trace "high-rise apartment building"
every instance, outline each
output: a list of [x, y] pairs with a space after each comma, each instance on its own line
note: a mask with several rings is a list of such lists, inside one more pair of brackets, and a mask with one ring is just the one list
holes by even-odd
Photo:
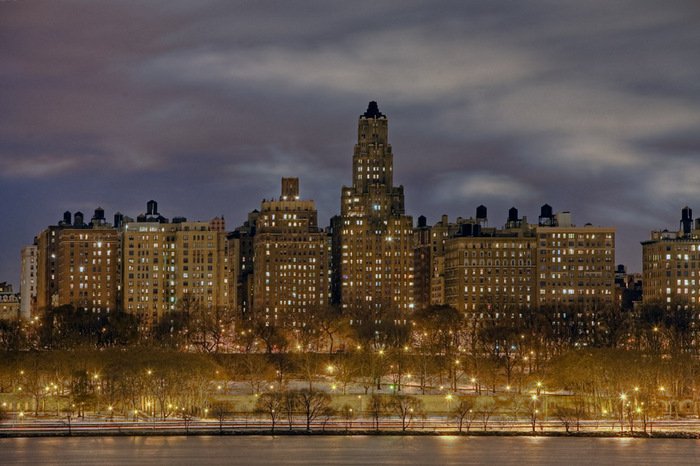
[[[143, 329], [150, 327], [164, 315], [176, 309], [180, 300], [185, 296], [206, 308], [229, 305], [228, 262], [227, 242], [221, 218], [209, 222], [188, 222], [185, 218], [175, 217], [172, 222], [160, 215], [155, 201], [148, 201], [147, 212], [138, 216], [136, 221], [119, 213], [115, 214], [115, 227], [105, 221], [103, 209], [98, 208], [90, 222], [85, 224], [82, 213], [66, 212], [62, 221], [57, 225], [48, 227], [35, 238], [35, 246], [23, 248], [23, 286], [30, 295], [33, 287], [36, 293], [36, 312], [49, 306], [72, 305], [98, 313], [109, 312], [119, 308], [138, 316]], [[36, 263], [34, 271], [32, 263], [33, 259]]]
[[248, 217], [244, 224], [227, 235], [229, 262], [230, 273], [229, 280], [229, 289], [230, 303], [238, 312], [240, 316], [248, 316], [252, 312], [254, 284], [254, 261], [255, 257], [254, 244], [257, 222], [259, 211], [255, 210], [248, 214]]
[[[501, 309], [512, 307], [528, 307], [534, 302], [534, 288], [533, 279], [535, 272], [536, 243], [534, 229], [527, 222], [526, 218], [518, 219], [517, 208], [510, 209], [508, 223], [501, 229], [486, 227], [486, 207], [478, 206], [476, 219], [458, 219], [459, 233], [449, 234], [444, 242], [444, 275], [445, 303], [462, 310], [473, 312], [495, 306]], [[444, 218], [443, 223], [448, 224]]]
[[174, 309], [176, 304], [179, 272], [176, 268], [175, 260], [176, 252], [175, 247], [174, 224], [155, 221], [142, 221], [140, 222], [126, 222], [121, 228], [123, 263], [123, 310], [139, 317], [142, 328], [146, 329], [155, 323], [161, 317]]
[[58, 225], [48, 227], [35, 238], [37, 268], [36, 277], [36, 309], [40, 310], [50, 306], [72, 305], [98, 313], [114, 310], [119, 302], [120, 270], [119, 238], [117, 230], [105, 222], [103, 209], [97, 208], [91, 222], [85, 224], [82, 212], [76, 212], [71, 222], [71, 212], [65, 212], [63, 220]]
[[643, 252], [643, 303], [671, 303], [675, 301], [686, 304], [692, 309], [696, 310], [700, 309], [700, 219], [692, 220], [692, 208], [687, 206], [682, 209], [682, 216], [679, 230], [675, 231], [664, 230], [651, 232], [649, 240], [642, 242]]
[[299, 178], [282, 178], [281, 198], [263, 201], [257, 221], [257, 229], [254, 242], [254, 312], [264, 313], [265, 320], [291, 326], [303, 326], [312, 316], [307, 314], [330, 304], [330, 236], [318, 227], [317, 213], [312, 200], [299, 200]]
[[422, 215], [418, 217], [418, 222], [414, 230], [414, 286], [413, 291], [415, 309], [421, 309], [431, 305], [431, 284], [433, 280], [432, 273], [432, 260], [433, 256], [431, 242], [431, 227], [427, 226], [426, 217]]
[[405, 216], [403, 186], [393, 186], [393, 155], [391, 146], [388, 142], [388, 119], [379, 110], [375, 101], [369, 103], [367, 111], [358, 118], [358, 141], [354, 148], [352, 186], [343, 186], [341, 198], [341, 215], [333, 218], [333, 249], [335, 269], [334, 290], [345, 311], [355, 316], [374, 315], [378, 312], [394, 312], [405, 316], [413, 307], [413, 217]]
[[572, 226], [570, 214], [565, 212], [552, 218], [552, 224], [536, 227], [536, 234], [538, 242], [537, 251], [537, 300], [538, 304], [576, 304], [591, 308], [615, 302], [615, 239], [616, 227], [595, 227], [590, 224], [580, 227]]
[[186, 296], [192, 301], [207, 308], [229, 305], [228, 264], [228, 252], [225, 232], [212, 230], [209, 222], [188, 222], [185, 218], [175, 217], [171, 223], [157, 212], [157, 204], [151, 200], [148, 205], [148, 212], [139, 216], [137, 222], [127, 222], [122, 226], [123, 282], [123, 310], [138, 315], [144, 328], [151, 326], [166, 314], [177, 309], [178, 304]]
[[20, 318], [26, 321], [30, 320], [36, 313], [37, 282], [38, 266], [38, 248], [34, 245], [22, 247], [21, 256], [21, 280], [20, 289], [21, 301]]
[[582, 306], [586, 308], [598, 308], [615, 301], [614, 264], [615, 228], [587, 226], [578, 227], [571, 225], [571, 213], [565, 212], [553, 215], [549, 206], [544, 205], [538, 226], [529, 224], [526, 217], [519, 219], [517, 209], [511, 209], [505, 226], [500, 229], [482, 227], [482, 218], [466, 221], [460, 220], [460, 233], [445, 240], [444, 264], [445, 280], [445, 303], [467, 311], [487, 309], [494, 305], [500, 308], [540, 306]]

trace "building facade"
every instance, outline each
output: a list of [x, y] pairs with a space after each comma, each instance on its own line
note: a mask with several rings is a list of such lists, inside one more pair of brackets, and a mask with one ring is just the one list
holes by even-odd
[[546, 306], [577, 306], [587, 309], [595, 309], [615, 302], [614, 264], [615, 256], [615, 228], [587, 225], [579, 228], [571, 224], [571, 216], [568, 212], [552, 215], [550, 206], [544, 205], [539, 223], [535, 225], [528, 224], [526, 216], [520, 219], [515, 208], [511, 209], [505, 226], [500, 229], [482, 227], [482, 219], [461, 221], [460, 233], [445, 240], [444, 264], [445, 280], [445, 303], [468, 312], [472, 312], [496, 306], [501, 309], [517, 307]]
[[317, 211], [312, 200], [299, 200], [299, 178], [283, 178], [280, 198], [263, 201], [258, 217], [254, 245], [254, 311], [264, 316], [266, 321], [292, 327], [304, 326], [312, 317], [311, 313], [330, 304], [330, 235], [318, 227]]
[[230, 303], [237, 311], [240, 317], [249, 316], [253, 309], [254, 291], [254, 270], [255, 254], [254, 245], [257, 221], [259, 214], [258, 209], [248, 213], [248, 217], [244, 224], [227, 235], [229, 262], [230, 267], [229, 286]]
[[0, 282], [0, 319], [5, 320], [16, 320], [20, 318], [20, 295], [13, 292], [13, 286], [4, 282]]
[[381, 315], [390, 312], [405, 316], [413, 310], [413, 224], [412, 217], [405, 215], [403, 186], [393, 186], [393, 154], [388, 139], [388, 119], [378, 110], [377, 102], [370, 102], [367, 111], [358, 118], [358, 141], [354, 148], [352, 186], [343, 186], [341, 198], [341, 214], [333, 219], [334, 292], [344, 311], [358, 318]]
[[123, 260], [123, 310], [138, 316], [144, 329], [152, 326], [168, 313], [177, 310], [184, 297], [188, 298], [187, 302], [210, 308], [217, 306], [229, 306], [228, 245], [225, 231], [213, 230], [209, 222], [188, 222], [184, 217], [175, 217], [171, 223], [157, 212], [149, 203], [148, 212], [139, 216], [136, 222], [126, 222], [121, 229], [121, 236]]
[[38, 248], [34, 245], [22, 247], [21, 256], [21, 275], [20, 294], [22, 298], [21, 302], [20, 317], [23, 320], [28, 321], [35, 316], [36, 312], [37, 282], [38, 266]]
[[116, 308], [120, 297], [120, 247], [118, 231], [105, 221], [103, 209], [98, 208], [90, 222], [85, 224], [82, 212], [76, 212], [71, 222], [71, 212], [66, 212], [62, 221], [57, 225], [48, 227], [35, 238], [36, 266], [36, 310], [39, 311], [49, 306], [73, 305], [96, 313], [109, 312]]
[[[25, 313], [33, 314], [49, 306], [73, 305], [96, 313], [108, 313], [116, 309], [122, 309], [139, 317], [142, 329], [148, 329], [164, 315], [175, 310], [184, 296], [207, 308], [229, 305], [229, 279], [227, 242], [221, 218], [209, 222], [188, 222], [184, 217], [175, 217], [172, 222], [160, 215], [155, 201], [148, 201], [146, 213], [139, 215], [136, 221], [119, 213], [115, 214], [115, 227], [105, 221], [103, 209], [98, 208], [90, 222], [85, 224], [82, 214], [66, 212], [62, 221], [42, 231], [35, 239], [35, 246], [23, 248], [23, 289], [31, 296], [33, 286], [36, 298]], [[35, 271], [31, 268], [35, 259]]]
[[675, 231], [664, 230], [651, 232], [649, 240], [642, 242], [643, 288], [643, 300], [644, 304], [659, 303], [671, 303], [675, 300], [686, 304], [694, 310], [700, 309], [700, 218], [693, 221], [691, 208], [687, 206], [682, 209], [682, 216], [679, 230]]

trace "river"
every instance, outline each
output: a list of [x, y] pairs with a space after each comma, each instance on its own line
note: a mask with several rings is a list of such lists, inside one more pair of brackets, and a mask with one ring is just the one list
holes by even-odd
[[434, 465], [461, 464], [535, 464], [539, 465], [604, 464], [667, 465], [698, 464], [700, 460], [700, 441], [679, 439], [521, 437], [395, 436], [177, 436], [164, 437], [118, 437], [24, 438], [0, 439], [0, 464], [55, 465], [96, 465], [103, 466], [124, 464], [173, 465], [221, 465], [225, 464], [260, 465], [342, 465], [409, 464]]

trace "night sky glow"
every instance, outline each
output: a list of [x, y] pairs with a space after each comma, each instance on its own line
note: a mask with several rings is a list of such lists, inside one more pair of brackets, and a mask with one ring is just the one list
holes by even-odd
[[641, 272], [641, 242], [652, 229], [677, 228], [682, 206], [691, 205], [700, 216], [700, 3], [693, 0], [656, 0], [563, 2], [559, 0], [422, 2], [416, 1], [226, 1], [156, 0], [48, 1], [0, 1], [0, 279], [11, 282], [19, 292], [20, 249], [45, 227], [58, 222], [64, 211], [81, 211], [89, 218], [98, 205], [105, 209], [108, 221], [117, 210], [135, 218], [153, 198], [164, 216], [204, 221], [223, 214], [231, 231], [264, 199], [279, 195], [281, 176], [299, 176], [302, 197], [316, 200], [321, 226], [340, 210], [340, 186], [351, 183], [351, 166], [357, 119], [372, 99], [389, 118], [389, 137], [394, 153], [395, 182], [405, 186], [407, 214], [427, 216], [430, 225], [447, 213], [451, 218], [473, 216], [479, 203], [488, 206], [490, 226], [502, 226], [512, 205], [535, 223], [541, 204], [572, 213], [574, 223], [618, 227], [616, 261]]

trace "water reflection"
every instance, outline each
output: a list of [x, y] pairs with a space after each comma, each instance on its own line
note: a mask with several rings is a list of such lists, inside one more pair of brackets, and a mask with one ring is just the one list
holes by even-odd
[[160, 465], [222, 464], [361, 465], [374, 464], [601, 464], [697, 464], [698, 443], [694, 440], [669, 439], [570, 438], [548, 437], [381, 436], [206, 436], [178, 437], [167, 437], [28, 438], [20, 439], [0, 439], [1, 464], [87, 465], [138, 464]]

